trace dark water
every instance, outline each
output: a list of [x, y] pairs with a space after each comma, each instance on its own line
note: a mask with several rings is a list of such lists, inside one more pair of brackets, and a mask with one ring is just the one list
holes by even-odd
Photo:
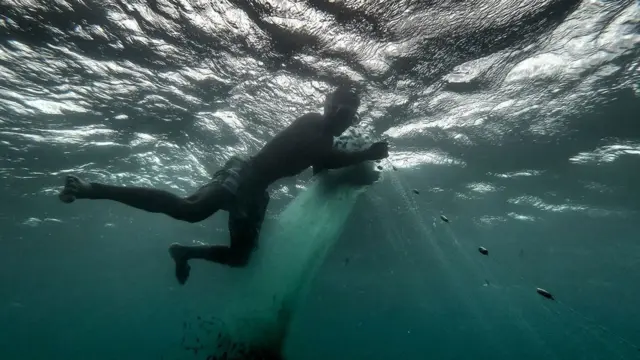
[[[377, 138], [388, 137], [393, 145], [384, 178], [359, 199], [340, 239], [297, 311], [285, 347], [289, 359], [640, 359], [636, 344], [640, 344], [640, 243], [638, 239], [640, 164], [640, 7], [635, 1], [198, 1], [0, 1], [0, 226], [0, 359], [158, 359], [180, 343], [184, 318], [214, 312], [235, 300], [226, 289], [239, 279], [233, 270], [210, 264], [195, 264], [188, 287], [178, 287], [166, 249], [171, 242], [227, 242], [225, 214], [195, 226], [105, 202], [61, 204], [55, 196], [66, 173], [77, 173], [94, 181], [159, 187], [186, 194], [202, 183], [232, 154], [250, 155], [302, 112], [320, 110], [324, 95], [338, 84], [352, 83], [364, 92], [361, 116]], [[274, 185], [268, 218], [274, 218], [307, 184], [310, 173]], [[537, 286], [553, 292], [556, 303], [534, 293]], [[488, 258], [476, 252], [479, 245], [490, 250]]]

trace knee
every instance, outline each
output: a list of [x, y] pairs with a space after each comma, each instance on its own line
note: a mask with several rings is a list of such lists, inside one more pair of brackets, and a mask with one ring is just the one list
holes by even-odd
[[177, 212], [173, 217], [179, 220], [185, 221], [190, 223], [194, 223], [202, 221], [208, 217], [209, 215], [201, 202], [186, 199], [182, 200]]
[[239, 268], [246, 267], [249, 262], [251, 254], [251, 250], [247, 251], [244, 250], [232, 249], [231, 253], [228, 260], [227, 265], [231, 267]]

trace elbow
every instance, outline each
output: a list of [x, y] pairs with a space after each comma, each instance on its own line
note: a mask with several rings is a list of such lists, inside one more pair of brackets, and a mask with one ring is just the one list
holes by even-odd
[[317, 167], [321, 170], [318, 172], [322, 172], [320, 171], [330, 169], [335, 169], [345, 166], [335, 161], [326, 161], [321, 164]]
[[321, 165], [315, 165], [311, 168], [313, 169], [313, 174], [314, 176], [326, 170], [327, 168], [325, 166]]

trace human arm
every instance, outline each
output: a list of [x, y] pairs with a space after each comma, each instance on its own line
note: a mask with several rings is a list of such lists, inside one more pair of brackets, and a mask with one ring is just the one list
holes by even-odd
[[385, 142], [377, 142], [365, 150], [355, 151], [342, 151], [333, 147], [323, 156], [318, 163], [313, 165], [314, 175], [324, 169], [334, 169], [351, 166], [365, 161], [382, 159], [388, 157], [388, 144]]

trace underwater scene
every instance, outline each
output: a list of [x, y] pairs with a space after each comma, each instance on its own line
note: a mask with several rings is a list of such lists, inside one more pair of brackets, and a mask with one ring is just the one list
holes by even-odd
[[0, 0], [0, 360], [437, 360], [640, 359], [640, 2], [633, 0], [129, 0]]

